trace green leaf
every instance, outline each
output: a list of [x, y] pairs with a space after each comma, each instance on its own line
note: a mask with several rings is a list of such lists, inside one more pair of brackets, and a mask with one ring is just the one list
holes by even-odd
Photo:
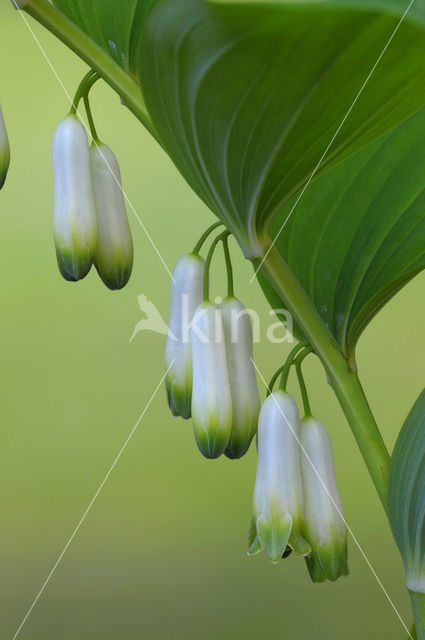
[[53, 0], [53, 4], [92, 38], [98, 44], [107, 51], [112, 58], [126, 71], [136, 73], [137, 67], [137, 58], [140, 36], [146, 16], [157, 0]]
[[394, 536], [403, 558], [406, 570], [407, 584], [408, 590], [425, 593], [425, 437], [425, 389], [419, 397], [407, 418], [398, 437], [391, 460], [389, 481], [388, 498], [389, 518]]
[[[425, 104], [425, 0], [417, 0], [391, 41], [365, 89], [356, 102], [288, 223], [279, 231], [365, 81], [396, 28], [408, 3], [403, 0], [385, 0], [292, 2], [280, 0], [268, 3], [190, 0], [54, 0], [56, 4], [134, 75], [138, 69], [143, 94], [157, 137], [191, 186], [236, 235], [248, 258], [263, 255], [271, 238], [278, 233], [277, 248], [301, 283], [328, 328], [349, 359], [364, 327], [384, 303], [424, 266], [423, 192], [425, 125], [423, 113], [382, 138], [378, 138]], [[260, 275], [261, 284], [275, 308], [285, 306]]]
[[[396, 292], [425, 266], [425, 108], [394, 130], [334, 168], [310, 185], [289, 218], [295, 200], [287, 205], [273, 225], [272, 236], [277, 236], [276, 247], [295, 274], [331, 332], [347, 355], [351, 356], [359, 336], [369, 321]], [[275, 305], [280, 302], [274, 298], [270, 299]]]
[[[337, 2], [212, 3], [201, 0], [163, 0], [149, 15], [141, 41], [140, 76], [143, 93], [151, 117], [163, 145], [191, 186], [235, 234], [248, 257], [258, 256], [264, 251], [269, 224], [287, 202], [307, 181], [398, 23], [401, 13], [390, 12], [386, 2], [356, 5]], [[372, 78], [352, 110], [320, 168], [321, 173], [391, 128], [425, 103], [425, 29], [421, 21], [406, 17], [375, 70]]]

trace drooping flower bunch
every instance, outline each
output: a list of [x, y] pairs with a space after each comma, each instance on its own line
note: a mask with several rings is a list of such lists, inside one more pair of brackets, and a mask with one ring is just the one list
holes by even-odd
[[[175, 266], [171, 288], [169, 330], [166, 348], [166, 387], [168, 402], [173, 415], [192, 420], [195, 438], [199, 449], [206, 458], [217, 458], [223, 454], [232, 459], [240, 458], [248, 451], [253, 437], [257, 433], [258, 462], [253, 504], [254, 512], [249, 533], [249, 556], [262, 550], [274, 564], [294, 551], [305, 558], [312, 581], [334, 580], [347, 573], [347, 530], [336, 481], [331, 442], [324, 425], [311, 415], [307, 392], [301, 368], [302, 361], [313, 350], [303, 343], [297, 345], [284, 365], [277, 371], [268, 388], [268, 395], [261, 408], [253, 358], [252, 331], [250, 316], [243, 304], [234, 296], [233, 277], [228, 241], [229, 232], [220, 233], [213, 241], [205, 262], [199, 253], [208, 236], [221, 223], [216, 223], [205, 232], [192, 252], [181, 257]], [[221, 303], [215, 304], [209, 299], [209, 271], [213, 252], [220, 241], [223, 245], [228, 279], [228, 294]], [[296, 367], [306, 416], [301, 420], [295, 400], [285, 389], [292, 365]], [[276, 380], [281, 373], [280, 389], [273, 391]]]
[[[90, 71], [79, 87], [70, 112], [59, 124], [55, 132], [52, 149], [54, 184], [54, 219], [53, 223], [57, 260], [61, 274], [67, 281], [77, 281], [83, 279], [94, 264], [102, 280], [108, 288], [114, 290], [123, 288], [131, 275], [133, 260], [133, 244], [125, 207], [118, 162], [112, 150], [98, 139], [88, 100], [88, 92], [98, 76]], [[90, 147], [84, 126], [78, 118], [76, 112], [80, 98], [84, 99], [93, 142]]]
[[[238, 459], [245, 455], [257, 433], [258, 460], [253, 502], [253, 516], [249, 532], [249, 556], [262, 551], [274, 564], [294, 551], [305, 558], [312, 581], [334, 580], [347, 573], [347, 530], [336, 480], [330, 438], [323, 424], [312, 416], [301, 366], [304, 359], [312, 350], [306, 342], [298, 344], [272, 378], [265, 401], [261, 406], [254, 363], [251, 319], [248, 310], [234, 295], [233, 273], [228, 243], [229, 231], [219, 232], [212, 242], [205, 261], [199, 253], [209, 237], [222, 223], [216, 222], [202, 235], [192, 252], [181, 256], [173, 271], [170, 301], [169, 329], [165, 354], [167, 400], [173, 415], [192, 420], [195, 439], [200, 452], [207, 458], [214, 459], [224, 455], [231, 459]], [[52, 150], [55, 194], [54, 213], [54, 235], [59, 269], [66, 280], [76, 281], [85, 277], [94, 263], [103, 282], [111, 289], [121, 289], [127, 282], [132, 271], [133, 245], [125, 208], [118, 163], [111, 149], [98, 140], [87, 94], [98, 75], [90, 71], [80, 85], [68, 116], [59, 123], [55, 133]], [[227, 272], [227, 296], [217, 304], [210, 301], [209, 276], [212, 257], [219, 243], [223, 248]], [[9, 144], [0, 110], [0, 188], [4, 181], [9, 162]], [[304, 418], [300, 419], [296, 401], [286, 390], [289, 372], [295, 366], [304, 406]], [[77, 115], [77, 105], [83, 98], [93, 141], [90, 148], [85, 130]], [[279, 390], [272, 390], [280, 374], [281, 378]]]
[[[206, 233], [192, 252], [181, 257], [174, 269], [170, 300], [169, 334], [166, 347], [166, 386], [169, 405], [173, 415], [192, 419], [195, 438], [200, 451], [206, 458], [217, 458], [223, 454], [230, 458], [239, 458], [246, 453], [256, 432], [260, 401], [252, 356], [252, 332], [250, 316], [244, 305], [234, 297], [232, 272], [226, 232], [215, 239], [205, 262], [198, 253], [210, 231], [217, 227], [219, 222]], [[213, 253], [218, 242], [223, 243], [228, 269], [228, 294], [218, 306], [209, 300], [209, 267]]]

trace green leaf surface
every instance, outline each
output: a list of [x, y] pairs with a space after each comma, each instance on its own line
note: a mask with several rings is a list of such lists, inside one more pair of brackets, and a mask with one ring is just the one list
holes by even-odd
[[310, 185], [288, 219], [295, 201], [288, 203], [273, 225], [272, 235], [277, 236], [276, 247], [297, 277], [330, 331], [347, 355], [351, 355], [362, 330], [377, 312], [404, 284], [425, 267], [425, 108], [403, 124], [329, 171]]
[[[399, 22], [401, 12], [383, 2], [381, 12], [376, 3], [356, 5], [339, 2], [210, 3], [202, 0], [164, 0], [150, 13], [141, 42], [140, 61], [141, 86], [150, 115], [163, 145], [187, 180], [199, 195], [234, 232], [248, 257], [259, 256], [264, 248], [268, 225], [285, 204], [307, 181]], [[319, 173], [339, 162], [401, 121], [425, 103], [425, 30], [420, 21], [406, 17], [374, 72], [373, 77], [356, 103], [319, 169]]]
[[[367, 323], [385, 302], [424, 266], [424, 174], [425, 121], [423, 112], [392, 132], [386, 133], [425, 104], [425, 0], [418, 0], [397, 31], [364, 90], [353, 107], [320, 166], [319, 161], [396, 28], [408, 3], [400, 0], [273, 1], [265, 2], [214, 0], [54, 0], [56, 4], [129, 72], [139, 75], [143, 94], [157, 137], [194, 190], [232, 230], [249, 258], [263, 255], [270, 237], [279, 233], [277, 248], [301, 283], [328, 328], [346, 354], [352, 358], [356, 341]], [[316, 179], [311, 183], [282, 232], [278, 233], [298, 195], [318, 166]], [[275, 308], [284, 306], [262, 279], [262, 285]]]
[[98, 44], [107, 51], [112, 58], [126, 71], [135, 73], [137, 68], [137, 58], [140, 36], [146, 15], [157, 0], [53, 0], [53, 4], [92, 38]]
[[425, 440], [425, 389], [413, 407], [404, 424], [397, 440], [391, 460], [389, 481], [388, 498], [389, 518], [394, 536], [403, 558], [406, 570], [407, 585], [410, 590], [416, 592], [425, 592]]

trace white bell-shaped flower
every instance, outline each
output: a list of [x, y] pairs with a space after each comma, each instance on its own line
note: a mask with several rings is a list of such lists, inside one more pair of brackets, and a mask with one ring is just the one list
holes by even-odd
[[191, 334], [193, 373], [192, 415], [194, 433], [199, 449], [206, 458], [217, 458], [225, 451], [230, 439], [232, 424], [232, 402], [226, 357], [221, 310], [210, 302], [203, 302], [197, 309], [193, 318]]
[[301, 468], [304, 498], [303, 517], [303, 532], [312, 547], [311, 555], [305, 559], [312, 579], [316, 582], [321, 582], [327, 579], [334, 581], [342, 575], [348, 575], [347, 560], [347, 528], [345, 523], [341, 501], [336, 480], [331, 442], [325, 426], [313, 417], [306, 417], [301, 422], [301, 433], [300, 438], [304, 453], [301, 453]]
[[54, 238], [59, 268], [64, 278], [71, 281], [75, 281], [84, 278], [90, 270], [93, 261], [96, 248], [96, 220], [95, 205], [91, 178], [89, 150], [87, 136], [83, 126], [75, 116], [69, 115], [59, 123], [54, 136], [52, 152], [54, 183]]
[[2, 110], [0, 105], [0, 190], [3, 186], [5, 181], [9, 166], [10, 162], [10, 148], [8, 136], [3, 116]]
[[254, 495], [254, 516], [249, 538], [250, 546], [249, 553], [253, 554], [262, 549], [267, 557], [274, 562], [278, 561], [285, 552], [288, 546], [298, 553], [304, 555], [310, 553], [310, 546], [301, 534], [303, 500], [300, 465], [300, 449], [299, 445], [300, 423], [297, 406], [294, 399], [284, 391], [278, 390], [268, 396], [261, 408], [258, 426], [258, 456], [257, 471]]
[[95, 257], [95, 265], [102, 280], [107, 287], [113, 290], [120, 289], [126, 285], [130, 277], [133, 264], [133, 244], [122, 191], [120, 169], [115, 155], [110, 147], [102, 143], [94, 142], [90, 150], [90, 159], [92, 179], [96, 210], [97, 228], [97, 241]]
[[251, 320], [248, 311], [240, 301], [233, 297], [226, 297], [220, 305], [222, 315], [226, 352], [227, 363], [232, 401], [232, 429], [229, 443], [225, 453], [229, 458], [239, 458], [246, 453], [256, 432], [260, 407], [260, 399], [253, 361], [252, 336]]
[[186, 254], [179, 259], [173, 271], [173, 280], [171, 285], [170, 298], [169, 331], [167, 339], [165, 354], [166, 376], [166, 386], [168, 402], [173, 415], [187, 419], [191, 416], [192, 382], [192, 355], [190, 331], [191, 322], [196, 309], [203, 300], [203, 284], [205, 261], [197, 254]]

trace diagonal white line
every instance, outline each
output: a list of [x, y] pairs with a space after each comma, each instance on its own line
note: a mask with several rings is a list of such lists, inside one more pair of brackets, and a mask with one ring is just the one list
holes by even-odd
[[[95, 143], [101, 154], [111, 174], [118, 185], [122, 193], [125, 200], [138, 221], [145, 234], [166, 270], [175, 283], [175, 280], [163, 257], [133, 205], [113, 171], [101, 150], [96, 143]], [[42, 53], [64, 92], [69, 100], [71, 105], [73, 104], [73, 99], [69, 93], [52, 63], [50, 59], [30, 25], [25, 15], [18, 5], [18, 0], [12, 0], [12, 2], [19, 13]], [[89, 127], [79, 111], [78, 114], [87, 132], [90, 134]]]
[[250, 281], [252, 283], [263, 264], [276, 242], [282, 231], [312, 180], [316, 174], [319, 168], [347, 119], [376, 69], [379, 63], [384, 55], [413, 4], [414, 0], [410, 0], [409, 4], [377, 59], [352, 103], [330, 141], [313, 171], [300, 193], [278, 232], [266, 252]]
[[31, 605], [13, 637], [12, 640], [16, 639], [24, 625], [45, 589], [66, 552], [87, 516], [93, 505], [100, 493], [133, 435], [144, 416], [162, 384], [167, 374], [174, 362], [173, 360], [152, 394], [149, 400], [116, 457], [85, 511], [51, 570]]
[[[273, 399], [279, 411], [290, 429], [302, 452], [308, 461], [322, 486], [326, 492], [332, 503], [344, 523], [354, 542], [364, 559], [390, 604], [408, 635], [411, 640], [414, 640], [409, 630], [399, 612], [385, 588], [368, 558], [349, 525], [345, 519], [343, 514], [334, 500], [331, 494], [308, 454], [294, 430], [284, 414], [272, 393]], [[265, 386], [268, 388], [268, 385], [254, 361], [252, 357], [250, 357], [251, 361]]]

